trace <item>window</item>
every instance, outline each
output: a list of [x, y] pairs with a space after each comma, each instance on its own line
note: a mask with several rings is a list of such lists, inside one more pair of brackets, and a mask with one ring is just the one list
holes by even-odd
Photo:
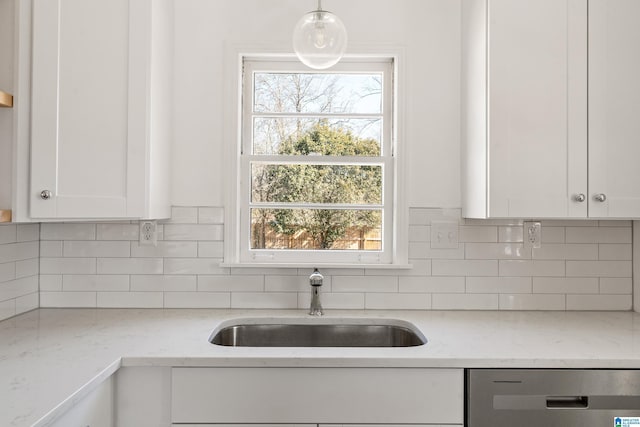
[[360, 60], [342, 63], [328, 71], [312, 71], [296, 61], [255, 58], [244, 58], [243, 65], [241, 149], [239, 155], [239, 255], [241, 263], [386, 264], [394, 263], [394, 232], [395, 165], [393, 136], [393, 61], [389, 59]]

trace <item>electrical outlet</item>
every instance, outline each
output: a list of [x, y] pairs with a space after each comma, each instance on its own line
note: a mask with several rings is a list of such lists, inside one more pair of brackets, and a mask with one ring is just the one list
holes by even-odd
[[140, 235], [139, 239], [140, 245], [148, 245], [157, 246], [157, 221], [149, 221], [140, 221]]
[[458, 224], [454, 222], [432, 222], [431, 227], [431, 243], [430, 245], [432, 249], [454, 249], [458, 248], [459, 232]]
[[524, 222], [524, 247], [529, 250], [535, 248], [541, 248], [541, 222]]

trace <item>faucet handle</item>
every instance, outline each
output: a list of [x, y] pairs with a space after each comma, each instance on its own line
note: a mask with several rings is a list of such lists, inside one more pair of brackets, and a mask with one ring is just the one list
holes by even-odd
[[310, 276], [309, 279], [311, 287], [312, 286], [322, 286], [324, 277], [321, 275], [317, 268], [315, 268], [313, 272]]

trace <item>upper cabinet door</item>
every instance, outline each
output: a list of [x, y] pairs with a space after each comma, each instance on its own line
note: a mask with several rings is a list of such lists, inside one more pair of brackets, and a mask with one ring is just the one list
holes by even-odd
[[[132, 218], [149, 216], [151, 168], [151, 119], [152, 57], [152, 0], [34, 0], [33, 14], [32, 124], [30, 213], [33, 218]], [[168, 141], [169, 133], [159, 130], [158, 135]]]
[[578, 196], [587, 192], [587, 0], [463, 0], [462, 104], [463, 174], [463, 215], [469, 217], [587, 217], [587, 203]]
[[586, 193], [587, 155], [586, 95], [587, 75], [587, 48], [586, 1], [579, 0], [490, 0], [488, 10], [488, 130], [489, 194], [488, 215], [494, 217], [584, 217], [587, 213], [586, 203], [575, 203], [574, 194]]
[[590, 202], [589, 215], [593, 217], [628, 218], [640, 218], [640, 24], [640, 0], [589, 0], [589, 194]]

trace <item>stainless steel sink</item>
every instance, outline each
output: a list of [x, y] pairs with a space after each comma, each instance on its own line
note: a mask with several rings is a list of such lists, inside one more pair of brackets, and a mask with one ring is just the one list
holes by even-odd
[[407, 347], [424, 345], [427, 341], [423, 334], [413, 325], [405, 321], [382, 319], [358, 319], [354, 320], [348, 319], [330, 322], [315, 319], [309, 323], [294, 323], [269, 319], [246, 319], [223, 325], [213, 332], [209, 341], [215, 345], [228, 346], [257, 347]]

